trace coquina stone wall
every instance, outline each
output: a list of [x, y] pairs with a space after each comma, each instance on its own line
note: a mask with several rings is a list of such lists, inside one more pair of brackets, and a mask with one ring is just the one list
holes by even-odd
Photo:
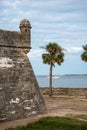
[[27, 56], [27, 51], [28, 53], [31, 48], [30, 41], [30, 32], [31, 26], [28, 20], [24, 19], [20, 24], [20, 28], [21, 32], [12, 31], [0, 30], [0, 122], [5, 121], [14, 120], [23, 118], [40, 114], [45, 113], [46, 110], [44, 101], [39, 89], [39, 87], [35, 76], [30, 62], [28, 57]]
[[[56, 96], [71, 96], [78, 97], [87, 98], [87, 88], [55, 88], [51, 89], [53, 90], [53, 95]], [[40, 88], [41, 91], [43, 95], [49, 95], [49, 88], [47, 87], [43, 88]]]

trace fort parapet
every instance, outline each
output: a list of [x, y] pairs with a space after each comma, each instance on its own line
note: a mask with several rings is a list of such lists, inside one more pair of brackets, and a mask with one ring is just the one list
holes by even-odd
[[0, 30], [0, 122], [5, 121], [14, 120], [36, 115], [40, 114], [45, 113], [46, 110], [44, 101], [39, 89], [39, 88], [35, 75], [28, 57], [27, 56], [27, 52], [29, 52], [31, 48], [31, 39], [30, 32], [31, 26], [29, 21], [25, 19], [20, 22], [20, 26], [19, 27], [21, 31], [20, 32], [12, 31]]

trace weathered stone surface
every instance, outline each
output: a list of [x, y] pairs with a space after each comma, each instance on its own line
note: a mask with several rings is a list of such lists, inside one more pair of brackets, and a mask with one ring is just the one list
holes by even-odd
[[[52, 89], [53, 91], [53, 95], [62, 96], [76, 96], [74, 97], [80, 96], [84, 96], [82, 97], [87, 98], [87, 88], [54, 88]], [[47, 87], [43, 88], [40, 88], [41, 91], [43, 95], [49, 95], [49, 88]]]
[[23, 38], [21, 33], [19, 32], [0, 30], [0, 122], [4, 121], [13, 120], [19, 119], [35, 115], [43, 113], [46, 111], [45, 104], [42, 96], [40, 92], [38, 84], [35, 76], [30, 62], [25, 52], [28, 52], [30, 48], [30, 34], [28, 39], [29, 40], [27, 40]]

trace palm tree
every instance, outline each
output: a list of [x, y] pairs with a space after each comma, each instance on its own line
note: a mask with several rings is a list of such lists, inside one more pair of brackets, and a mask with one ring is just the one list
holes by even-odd
[[43, 54], [42, 55], [43, 63], [45, 64], [49, 64], [50, 66], [49, 82], [49, 96], [52, 96], [52, 70], [54, 66], [55, 68], [55, 63], [59, 64], [57, 65], [61, 65], [61, 64], [64, 60], [64, 55], [63, 51], [64, 49], [56, 43], [49, 43], [49, 44], [45, 46], [47, 47], [41, 47], [43, 48], [48, 52]]
[[81, 55], [82, 60], [86, 62], [87, 62], [87, 44], [83, 46], [82, 46], [84, 51]]

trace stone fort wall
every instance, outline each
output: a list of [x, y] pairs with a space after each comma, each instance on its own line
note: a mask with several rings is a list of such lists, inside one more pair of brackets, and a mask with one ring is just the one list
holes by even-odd
[[39, 87], [35, 76], [30, 62], [27, 56], [27, 52], [29, 52], [31, 48], [30, 39], [30, 32], [31, 26], [28, 20], [23, 20], [20, 24], [20, 28], [21, 32], [12, 31], [0, 30], [0, 122], [5, 121], [14, 120], [36, 115], [40, 114], [45, 113], [46, 109], [44, 101], [39, 89]]

